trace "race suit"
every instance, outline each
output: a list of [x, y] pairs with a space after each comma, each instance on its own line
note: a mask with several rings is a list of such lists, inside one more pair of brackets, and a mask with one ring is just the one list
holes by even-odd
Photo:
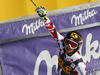
[[59, 50], [58, 65], [58, 67], [56, 75], [86, 75], [86, 69], [87, 71], [85, 63], [83, 61], [81, 56], [78, 51], [76, 52], [71, 56], [69, 56], [66, 52], [65, 54], [63, 42], [64, 38], [56, 29], [54, 25], [47, 16], [46, 18], [44, 17], [42, 17], [43, 22], [44, 21], [46, 29], [49, 31], [52, 36], [57, 42], [59, 46], [60, 49]]

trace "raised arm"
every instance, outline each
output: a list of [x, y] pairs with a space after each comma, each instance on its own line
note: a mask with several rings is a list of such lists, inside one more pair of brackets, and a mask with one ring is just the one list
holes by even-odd
[[45, 24], [46, 29], [49, 31], [52, 36], [57, 42], [65, 38], [57, 31], [59, 30], [56, 30], [55, 26], [47, 16], [47, 12], [45, 8], [43, 7], [38, 7], [36, 10], [36, 11], [40, 17], [41, 17]]

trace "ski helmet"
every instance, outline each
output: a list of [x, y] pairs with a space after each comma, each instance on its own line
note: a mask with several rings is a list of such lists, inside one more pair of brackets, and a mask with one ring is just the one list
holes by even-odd
[[83, 42], [83, 41], [82, 37], [80, 33], [76, 31], [70, 31], [72, 32], [68, 32], [64, 39], [64, 43], [66, 40], [67, 39], [69, 39], [77, 43], [77, 48], [74, 50], [75, 52], [78, 51], [81, 46]]

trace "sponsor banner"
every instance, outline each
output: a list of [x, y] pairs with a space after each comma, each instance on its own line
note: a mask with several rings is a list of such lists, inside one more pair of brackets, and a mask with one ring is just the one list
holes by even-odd
[[[0, 45], [0, 51], [2, 51], [1, 58], [1, 63], [3, 71], [3, 75], [55, 75], [57, 67], [58, 67], [58, 58], [59, 48], [56, 42], [52, 37], [48, 36], [44, 37], [40, 37], [22, 40], [14, 42], [4, 44]], [[86, 63], [87, 69], [87, 75], [99, 75], [100, 73], [100, 41], [100, 27], [96, 27], [88, 29], [80, 30], [78, 31], [82, 34], [84, 42], [80, 50], [80, 54], [81, 53], [83, 58]], [[64, 36], [67, 34], [65, 33], [61, 34]]]
[[[59, 15], [53, 16], [48, 17], [50, 18], [57, 28], [59, 30], [70, 28], [75, 27], [82, 26], [94, 23], [100, 22], [100, 17], [99, 19], [100, 13], [100, 7], [96, 7], [94, 8], [86, 9], [78, 11], [67, 13]], [[1, 25], [0, 26], [0, 40], [4, 40], [18, 37], [29, 35], [36, 35], [34, 34], [38, 35], [36, 34], [46, 33], [47, 31], [44, 26], [44, 24], [42, 20], [40, 19], [30, 19], [32, 20], [28, 20], [19, 22], [12, 23]]]

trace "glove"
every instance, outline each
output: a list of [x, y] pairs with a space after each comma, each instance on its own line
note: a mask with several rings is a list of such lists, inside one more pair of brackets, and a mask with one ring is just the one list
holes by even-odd
[[41, 6], [39, 7], [35, 10], [37, 12], [40, 17], [45, 17], [47, 14], [47, 12], [45, 8]]

